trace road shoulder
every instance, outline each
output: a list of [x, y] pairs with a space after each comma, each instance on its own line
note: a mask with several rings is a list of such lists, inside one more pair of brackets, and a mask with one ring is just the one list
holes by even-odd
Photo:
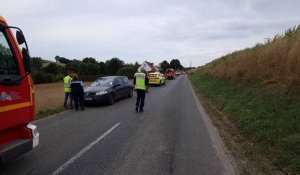
[[237, 165], [234, 158], [228, 150], [222, 140], [218, 131], [214, 125], [211, 119], [206, 112], [195, 91], [189, 79], [188, 80], [189, 86], [191, 90], [198, 109], [205, 124], [207, 130], [211, 138], [213, 145], [213, 146], [216, 151], [217, 156], [219, 159], [221, 163], [223, 169], [222, 170], [222, 174], [227, 175], [232, 175], [239, 174], [238, 166]]

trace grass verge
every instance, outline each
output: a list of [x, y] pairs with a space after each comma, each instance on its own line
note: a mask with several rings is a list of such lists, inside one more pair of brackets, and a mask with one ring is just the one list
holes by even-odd
[[[228, 121], [219, 123], [222, 127], [233, 128], [229, 129], [231, 133], [224, 134], [226, 138], [223, 137], [227, 143], [232, 142], [232, 138], [240, 146], [235, 146], [240, 155], [234, 157], [242, 157], [248, 161], [256, 170], [252, 173], [244, 169], [242, 174], [300, 174], [300, 102], [298, 96], [279, 95], [268, 90], [259, 82], [250, 82], [242, 84], [235, 84], [225, 80], [213, 78], [199, 71], [197, 71], [189, 75], [194, 86], [209, 103], [205, 104], [212, 104], [216, 110], [218, 114], [218, 121], [226, 121], [220, 118], [228, 116]], [[237, 151], [230, 148], [232, 152]], [[274, 166], [272, 167], [265, 167], [263, 166]]]
[[40, 110], [38, 110], [38, 112], [36, 114], [36, 119], [35, 117], [36, 121], [38, 119], [44, 118], [57, 113], [61, 112], [65, 110], [63, 106], [55, 108], [52, 109]]

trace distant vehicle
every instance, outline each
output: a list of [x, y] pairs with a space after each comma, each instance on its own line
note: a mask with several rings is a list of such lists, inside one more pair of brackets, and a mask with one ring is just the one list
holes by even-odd
[[175, 79], [176, 75], [174, 69], [167, 69], [165, 73], [165, 77], [168, 79]]
[[152, 85], [157, 85], [161, 86], [159, 85], [164, 85], [165, 83], [165, 79], [164, 74], [163, 74], [159, 72], [152, 72], [154, 73], [149, 73], [149, 84]]
[[84, 100], [85, 102], [96, 103], [107, 103], [112, 106], [115, 102], [115, 100], [125, 97], [131, 98], [133, 95], [133, 87], [132, 82], [131, 84], [126, 76], [108, 76], [106, 77], [101, 77], [96, 80], [88, 87], [84, 89]]
[[[39, 134], [35, 125], [31, 124], [35, 116], [35, 108], [33, 82], [30, 73], [30, 58], [26, 40], [20, 28], [8, 26], [4, 18], [0, 16], [0, 164], [7, 162], [35, 148], [39, 143]], [[12, 30], [16, 31], [16, 39], [14, 36]]]
[[176, 73], [176, 76], [182, 75], [182, 72], [180, 71], [176, 71], [175, 75]]

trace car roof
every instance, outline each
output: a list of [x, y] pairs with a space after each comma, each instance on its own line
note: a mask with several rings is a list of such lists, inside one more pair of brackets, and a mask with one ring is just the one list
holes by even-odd
[[98, 77], [101, 78], [108, 79], [112, 79], [120, 77], [127, 77], [125, 76], [106, 76], [102, 77]]

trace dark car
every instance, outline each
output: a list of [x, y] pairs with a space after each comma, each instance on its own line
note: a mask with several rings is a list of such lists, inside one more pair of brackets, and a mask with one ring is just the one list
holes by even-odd
[[107, 103], [111, 105], [114, 104], [115, 100], [125, 97], [129, 98], [133, 96], [133, 87], [132, 82], [131, 84], [126, 76], [108, 76], [106, 77], [101, 77], [96, 80], [88, 87], [84, 89], [84, 101], [86, 102], [99, 103]]

